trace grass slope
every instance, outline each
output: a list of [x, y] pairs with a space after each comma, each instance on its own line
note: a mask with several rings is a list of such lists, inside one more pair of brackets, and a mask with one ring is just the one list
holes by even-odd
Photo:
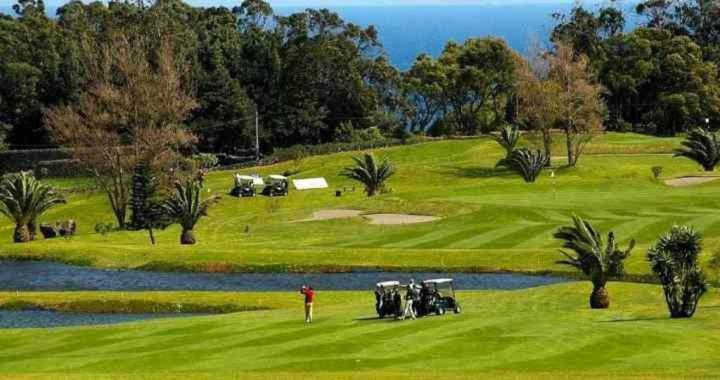
[[[695, 318], [688, 320], [668, 319], [660, 287], [652, 285], [610, 283], [613, 299], [612, 310], [592, 311], [586, 307], [590, 283], [581, 282], [510, 292], [497, 291], [463, 292], [459, 294], [465, 309], [463, 314], [401, 322], [372, 319], [372, 293], [321, 292], [316, 303], [316, 322], [310, 326], [303, 325], [300, 295], [291, 293], [201, 293], [133, 294], [126, 297], [214, 304], [230, 302], [245, 305], [271, 305], [274, 310], [182, 319], [163, 320], [102, 327], [12, 330], [0, 330], [0, 377], [54, 377], [61, 373], [64, 378], [143, 377], [166, 378], [401, 378], [477, 378], [481, 377], [522, 378], [644, 378], [717, 377], [720, 373], [720, 343], [715, 332], [720, 328], [720, 296], [713, 292], [704, 298]], [[87, 300], [93, 297], [118, 298], [118, 294], [96, 293], [26, 293], [21, 295], [1, 294], [0, 300], [33, 300], [50, 303], [60, 300]]]
[[[551, 232], [569, 221], [573, 212], [589, 219], [605, 233], [611, 229], [624, 241], [634, 238], [640, 243], [627, 265], [631, 274], [648, 274], [644, 250], [674, 223], [690, 223], [706, 235], [706, 253], [716, 249], [720, 241], [720, 221], [717, 217], [719, 182], [676, 189], [652, 178], [650, 167], [663, 166], [665, 178], [701, 174], [698, 166], [688, 160], [671, 157], [672, 148], [679, 145], [679, 139], [662, 139], [632, 134], [605, 134], [594, 141], [576, 169], [558, 168], [554, 180], [547, 172], [534, 184], [525, 184], [518, 176], [493, 167], [504, 152], [490, 139], [451, 140], [382, 149], [375, 153], [389, 157], [397, 166], [398, 174], [390, 182], [393, 192], [369, 200], [358, 190], [335, 198], [334, 189], [352, 188], [353, 183], [337, 175], [350, 161], [351, 152], [305, 159], [299, 178], [326, 176], [332, 188], [305, 192], [291, 192], [289, 199], [268, 198], [240, 199], [225, 197], [197, 227], [198, 246], [180, 247], [177, 227], [158, 233], [159, 245], [151, 246], [145, 232], [115, 232], [105, 239], [91, 231], [96, 222], [113, 220], [104, 195], [90, 192], [73, 192], [67, 204], [45, 215], [42, 222], [73, 218], [79, 222], [80, 235], [70, 240], [38, 241], [23, 245], [10, 244], [11, 227], [6, 220], [0, 220], [0, 254], [89, 262], [100, 267], [140, 267], [155, 262], [156, 269], [172, 266], [218, 271], [232, 269], [273, 270], [346, 269], [350, 267], [425, 268], [456, 270], [567, 271], [553, 262], [560, 257]], [[373, 212], [398, 212], [441, 216], [443, 220], [425, 224], [398, 226], [371, 225], [361, 218], [328, 221], [293, 223], [317, 211], [332, 208], [353, 208]], [[211, 192], [228, 193], [232, 183], [232, 172], [213, 172], [206, 183]], [[266, 174], [282, 172], [293, 164], [289, 163], [242, 171]], [[63, 180], [56, 183], [66, 189], [88, 183]], [[554, 165], [563, 166], [562, 151], [558, 144]]]

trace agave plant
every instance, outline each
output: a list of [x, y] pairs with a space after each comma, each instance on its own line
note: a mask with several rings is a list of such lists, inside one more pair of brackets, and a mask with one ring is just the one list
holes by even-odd
[[593, 282], [593, 290], [590, 297], [590, 306], [594, 309], [604, 309], [609, 307], [610, 303], [609, 293], [606, 288], [606, 284], [611, 277], [618, 277], [624, 274], [624, 261], [630, 254], [635, 245], [635, 241], [631, 240], [627, 249], [623, 250], [620, 249], [612, 232], [608, 234], [607, 242], [605, 245], [600, 234], [590, 223], [573, 214], [573, 225], [560, 228], [553, 236], [557, 239], [564, 240], [563, 248], [574, 251], [573, 255], [565, 251], [560, 252], [567, 258], [556, 263], [571, 266], [583, 272]]
[[686, 157], [696, 162], [702, 166], [705, 171], [712, 172], [720, 161], [720, 138], [717, 133], [710, 132], [701, 128], [697, 128], [690, 132], [682, 143], [683, 147], [675, 150], [675, 157]]
[[494, 136], [494, 138], [499, 145], [506, 151], [506, 159], [510, 157], [518, 143], [520, 138], [520, 132], [518, 126], [504, 125], [500, 130], [498, 135]]
[[533, 183], [546, 166], [549, 161], [549, 157], [543, 152], [539, 150], [530, 150], [526, 148], [521, 148], [523, 149], [514, 150], [507, 158], [500, 161], [497, 165], [497, 167], [504, 166], [520, 174], [527, 183]]
[[702, 236], [691, 227], [683, 226], [673, 226], [670, 232], [660, 237], [659, 241], [648, 252], [648, 259], [651, 263], [652, 271], [658, 276], [663, 287], [666, 301], [672, 318], [691, 318], [695, 312], [700, 299], [707, 290], [704, 274], [697, 261], [702, 249]]
[[66, 202], [61, 196], [53, 191], [51, 187], [40, 183], [31, 173], [21, 172], [4, 177], [0, 186], [0, 212], [12, 220], [15, 224], [13, 238], [14, 242], [19, 243], [28, 242], [34, 238], [38, 217], [54, 206]]
[[181, 245], [192, 245], [196, 243], [194, 232], [194, 227], [202, 217], [206, 216], [210, 206], [219, 201], [220, 197], [215, 195], [205, 200], [202, 199], [202, 186], [196, 181], [189, 180], [184, 183], [176, 182], [175, 185], [176, 193], [164, 202], [162, 206], [166, 214], [173, 222], [181, 225], [182, 229], [180, 240]]
[[386, 182], [391, 176], [395, 174], [395, 170], [392, 164], [385, 159], [379, 164], [372, 153], [367, 153], [360, 157], [352, 157], [356, 164], [354, 167], [346, 167], [341, 173], [342, 176], [361, 182], [365, 187], [365, 191], [369, 197], [379, 194], [384, 187]]

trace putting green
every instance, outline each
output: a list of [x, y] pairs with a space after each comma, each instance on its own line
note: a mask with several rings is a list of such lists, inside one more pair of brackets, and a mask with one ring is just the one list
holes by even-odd
[[703, 299], [696, 317], [690, 320], [669, 320], [659, 286], [623, 283], [609, 283], [613, 304], [611, 309], [600, 311], [587, 309], [587, 298], [591, 285], [585, 281], [519, 291], [460, 292], [458, 296], [464, 307], [463, 313], [403, 322], [373, 319], [373, 297], [371, 292], [320, 292], [316, 300], [316, 322], [309, 326], [303, 324], [301, 297], [295, 293], [127, 293], [38, 293], [0, 294], [0, 303], [21, 298], [49, 304], [74, 300], [131, 298], [159, 301], [180, 300], [191, 303], [259, 305], [272, 306], [274, 310], [182, 319], [163, 320], [99, 327], [24, 330], [0, 330], [0, 377], [35, 377], [101, 378], [105, 377], [204, 378], [433, 378], [446, 375], [452, 378], [501, 377], [523, 378], [640, 378], [717, 377], [720, 373], [720, 343], [717, 332], [720, 326], [720, 296], [714, 292]]
[[[666, 186], [665, 179], [702, 174], [698, 166], [686, 159], [672, 157], [671, 152], [681, 139], [661, 139], [647, 136], [611, 133], [598, 137], [588, 148], [577, 168], [562, 168], [563, 160], [555, 160], [554, 178], [546, 171], [535, 184], [526, 184], [516, 175], [494, 167], [503, 151], [489, 138], [440, 141], [381, 149], [376, 154], [390, 158], [399, 172], [388, 183], [393, 192], [372, 198], [365, 197], [354, 183], [337, 175], [354, 153], [345, 153], [307, 158], [302, 164], [298, 178], [324, 176], [331, 185], [330, 189], [290, 193], [289, 198], [233, 198], [227, 195], [195, 229], [200, 243], [193, 247], [179, 247], [179, 230], [175, 227], [157, 233], [159, 244], [152, 247], [145, 232], [114, 232], [105, 238], [91, 231], [97, 222], [110, 222], [114, 219], [102, 193], [72, 191], [68, 204], [57, 208], [42, 217], [41, 222], [73, 218], [79, 222], [79, 235], [69, 240], [37, 241], [24, 245], [10, 244], [11, 226], [6, 219], [0, 220], [0, 257], [12, 255], [86, 262], [102, 267], [126, 267], [179, 268], [215, 271], [244, 269], [259, 270], [343, 270], [351, 267], [422, 268], [453, 270], [569, 271], [556, 263], [558, 243], [551, 235], [559, 226], [568, 223], [573, 212], [593, 222], [602, 232], [615, 231], [623, 242], [635, 237], [639, 244], [626, 266], [630, 274], [648, 274], [644, 250], [675, 223], [691, 224], [704, 233], [707, 254], [720, 246], [720, 221], [718, 217], [720, 181], [685, 187]], [[313, 217], [314, 212], [330, 209], [348, 209], [374, 213], [429, 215], [441, 218], [435, 222], [403, 225], [374, 225], [360, 218], [291, 223]], [[206, 184], [210, 192], [227, 194], [232, 184], [232, 171], [211, 172]], [[240, 171], [244, 173], [279, 174], [294, 164], [285, 163]], [[58, 180], [53, 183], [64, 189], [87, 186], [88, 180]], [[652, 166], [663, 166], [662, 179], [655, 180], [650, 172]], [[349, 190], [336, 198], [335, 189]], [[563, 154], [559, 143], [556, 156]]]

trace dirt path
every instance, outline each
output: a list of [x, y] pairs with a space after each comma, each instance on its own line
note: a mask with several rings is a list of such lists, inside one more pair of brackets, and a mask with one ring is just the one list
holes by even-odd
[[690, 176], [688, 177], [684, 177], [667, 180], [664, 182], [668, 185], [674, 187], [684, 187], [697, 185], [706, 183], [714, 181], [720, 179], [720, 177], [694, 177]]

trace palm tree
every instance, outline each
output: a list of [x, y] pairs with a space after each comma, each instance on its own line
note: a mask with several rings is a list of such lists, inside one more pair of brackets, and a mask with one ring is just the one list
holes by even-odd
[[712, 172], [720, 161], [720, 138], [717, 133], [710, 132], [701, 128], [697, 128], [690, 132], [682, 143], [683, 147], [675, 150], [675, 157], [686, 157], [696, 162], [702, 166], [705, 171]]
[[345, 168], [340, 175], [363, 183], [365, 187], [365, 191], [369, 197], [377, 195], [384, 187], [386, 182], [391, 176], [395, 174], [395, 170], [392, 164], [386, 158], [379, 164], [372, 153], [367, 153], [360, 157], [352, 157], [357, 166]]
[[610, 303], [609, 295], [605, 286], [610, 277], [616, 277], [624, 275], [624, 266], [623, 262], [630, 254], [635, 245], [635, 241], [631, 240], [629, 246], [626, 250], [620, 250], [612, 231], [608, 235], [607, 246], [603, 242], [600, 234], [590, 223], [573, 214], [573, 225], [568, 227], [562, 227], [553, 235], [557, 239], [565, 240], [562, 247], [574, 251], [574, 255], [564, 251], [560, 251], [567, 258], [556, 263], [572, 266], [583, 272], [593, 282], [593, 291], [590, 297], [590, 306], [594, 309], [604, 309], [609, 307]]
[[506, 158], [497, 163], [497, 167], [504, 166], [520, 174], [527, 183], [533, 183], [545, 167], [549, 161], [549, 157], [543, 152], [539, 150], [532, 151], [526, 148], [515, 150]]
[[704, 273], [698, 264], [698, 257], [702, 249], [702, 236], [692, 228], [685, 226], [673, 226], [670, 232], [660, 237], [659, 241], [648, 252], [648, 256], [653, 272], [658, 276], [663, 287], [667, 305], [672, 318], [691, 318], [695, 312], [700, 299], [707, 290]]
[[66, 202], [61, 196], [53, 191], [51, 187], [40, 183], [34, 176], [26, 172], [21, 172], [6, 176], [0, 184], [0, 212], [16, 223], [13, 238], [14, 242], [19, 243], [27, 242], [33, 239], [38, 217], [54, 206]]
[[500, 130], [498, 135], [493, 137], [496, 141], [506, 152], [505, 158], [509, 158], [515, 149], [519, 141], [520, 137], [520, 132], [518, 126], [504, 125]]
[[189, 180], [184, 183], [176, 182], [175, 185], [176, 193], [164, 202], [162, 206], [166, 214], [172, 221], [181, 225], [182, 231], [180, 242], [183, 245], [194, 245], [196, 241], [193, 230], [195, 226], [202, 217], [206, 216], [210, 206], [218, 201], [220, 197], [215, 195], [206, 200], [202, 200], [202, 186], [196, 181]]

